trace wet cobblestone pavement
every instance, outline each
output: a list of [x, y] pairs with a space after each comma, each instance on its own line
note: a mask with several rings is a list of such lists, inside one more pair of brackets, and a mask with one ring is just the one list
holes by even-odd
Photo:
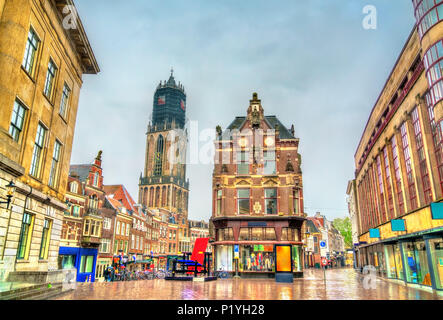
[[343, 269], [332, 269], [326, 271], [326, 287], [323, 280], [323, 271], [311, 269], [305, 270], [303, 279], [295, 279], [293, 284], [276, 283], [273, 279], [221, 279], [209, 282], [200, 282], [153, 280], [146, 280], [122, 282], [78, 283], [75, 291], [56, 298], [54, 300], [233, 300], [351, 300], [443, 300], [443, 296], [434, 293], [405, 286], [379, 279], [376, 280], [376, 289], [364, 289], [361, 275], [350, 268]]

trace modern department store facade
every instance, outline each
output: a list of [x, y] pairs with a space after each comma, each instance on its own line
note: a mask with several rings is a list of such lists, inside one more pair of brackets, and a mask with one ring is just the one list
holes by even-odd
[[357, 196], [357, 209], [359, 229], [359, 242], [355, 245], [358, 267], [372, 265], [376, 267], [379, 275], [388, 279], [394, 279], [409, 285], [443, 291], [443, 163], [441, 122], [443, 117], [443, 0], [414, 1], [415, 16], [417, 21], [371, 113], [355, 154], [355, 177]]

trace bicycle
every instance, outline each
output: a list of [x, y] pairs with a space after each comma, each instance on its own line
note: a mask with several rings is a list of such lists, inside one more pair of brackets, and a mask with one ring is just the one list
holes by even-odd
[[223, 279], [225, 279], [229, 277], [229, 273], [226, 271], [225, 271], [221, 268], [217, 271], [215, 271], [213, 275], [218, 278]]

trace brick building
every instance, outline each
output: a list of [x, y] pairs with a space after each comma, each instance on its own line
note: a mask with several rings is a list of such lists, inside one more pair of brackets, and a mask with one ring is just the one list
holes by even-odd
[[63, 10], [67, 4], [74, 8], [72, 1], [60, 0], [0, 0], [0, 123], [0, 196], [2, 201], [6, 200], [5, 186], [12, 181], [16, 186], [10, 205], [0, 207], [0, 281], [61, 282], [64, 278], [63, 271], [58, 270], [58, 256], [63, 217], [66, 209], [65, 198], [79, 96], [85, 74], [95, 74], [100, 71], [81, 21], [77, 15], [72, 16], [76, 26], [65, 28], [62, 23], [66, 16]]
[[303, 189], [301, 168], [301, 157], [298, 151], [299, 139], [294, 136], [294, 126], [289, 130], [274, 116], [265, 116], [263, 107], [256, 93], [254, 93], [245, 117], [236, 117], [224, 132], [217, 126], [217, 137], [215, 143], [215, 162], [213, 174], [213, 206], [212, 223], [214, 224], [215, 240], [212, 244], [215, 252], [215, 268], [235, 272], [234, 249], [239, 246], [238, 269], [243, 276], [272, 276], [275, 271], [273, 249], [274, 244], [291, 244], [294, 270], [298, 276], [302, 276], [303, 254], [302, 248], [304, 233], [302, 229], [305, 219], [303, 211]]
[[355, 180], [357, 200], [358, 232], [357, 262], [359, 267], [374, 265], [381, 276], [413, 286], [443, 290], [443, 267], [441, 263], [443, 256], [443, 210], [442, 205], [443, 173], [442, 133], [441, 128], [443, 97], [443, 79], [442, 75], [443, 53], [443, 3], [439, 1], [427, 1], [413, 0], [416, 22], [371, 112], [355, 154]]
[[[66, 195], [66, 200], [68, 205], [68, 209], [65, 213], [63, 221], [61, 241], [59, 251], [59, 269], [67, 269], [73, 267], [77, 269], [77, 281], [81, 282], [88, 281], [94, 282], [97, 263], [98, 250], [101, 242], [103, 219], [101, 211], [104, 202], [104, 198], [101, 151], [100, 151], [92, 164], [75, 165], [71, 165], [68, 188]], [[75, 234], [75, 242], [72, 241], [73, 233]]]

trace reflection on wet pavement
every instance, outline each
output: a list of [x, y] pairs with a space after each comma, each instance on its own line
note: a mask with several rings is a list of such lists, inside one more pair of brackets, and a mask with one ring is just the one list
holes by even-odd
[[180, 300], [311, 300], [420, 300], [443, 299], [443, 297], [431, 292], [411, 288], [379, 279], [376, 280], [376, 289], [364, 289], [361, 275], [351, 269], [332, 269], [326, 271], [326, 286], [323, 279], [323, 271], [319, 270], [309, 269], [305, 271], [303, 279], [294, 279], [294, 284], [275, 283], [274, 279], [221, 279], [209, 282], [200, 282], [153, 280], [147, 280], [123, 282], [101, 283], [78, 283], [75, 291], [55, 299], [62, 300]]

